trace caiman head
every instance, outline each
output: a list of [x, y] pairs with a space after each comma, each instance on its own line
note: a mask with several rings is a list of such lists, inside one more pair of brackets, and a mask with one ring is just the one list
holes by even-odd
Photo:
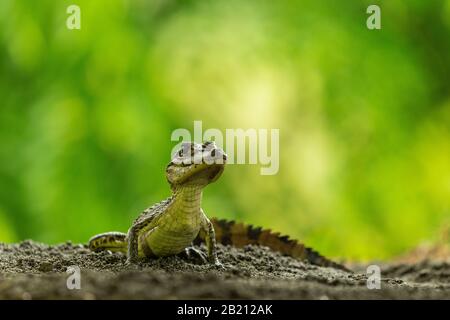
[[223, 171], [227, 160], [227, 156], [222, 149], [218, 148], [214, 142], [208, 142], [210, 141], [200, 144], [193, 142], [183, 142], [180, 149], [175, 153], [171, 161], [166, 168], [166, 177], [172, 189], [175, 189], [182, 185], [195, 185], [204, 186], [215, 181], [219, 178]]

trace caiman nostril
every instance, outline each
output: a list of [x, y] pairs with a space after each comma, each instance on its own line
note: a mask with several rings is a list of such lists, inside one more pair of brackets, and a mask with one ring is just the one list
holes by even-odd
[[216, 153], [216, 151], [214, 148], [211, 152], [211, 156], [214, 157], [215, 157]]
[[223, 160], [227, 160], [227, 155], [225, 154], [223, 154]]

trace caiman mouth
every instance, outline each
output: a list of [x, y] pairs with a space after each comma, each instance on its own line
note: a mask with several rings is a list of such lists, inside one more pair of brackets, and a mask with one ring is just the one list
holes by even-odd
[[224, 169], [224, 164], [214, 164], [210, 165], [202, 164], [197, 166], [199, 166], [200, 167], [194, 169], [193, 173], [184, 179], [184, 182], [188, 182], [205, 179], [209, 182], [213, 182], [217, 180], [220, 176], [222, 173]]

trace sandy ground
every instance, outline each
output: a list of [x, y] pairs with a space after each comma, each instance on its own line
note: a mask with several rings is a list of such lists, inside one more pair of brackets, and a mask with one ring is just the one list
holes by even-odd
[[[0, 299], [230, 299], [405, 299], [450, 299], [450, 263], [425, 261], [414, 264], [381, 265], [382, 271], [381, 290], [368, 290], [366, 282], [365, 266], [352, 266], [357, 271], [353, 274], [329, 268], [318, 267], [283, 256], [264, 247], [250, 246], [243, 249], [219, 246], [219, 257], [224, 265], [224, 269], [202, 264], [198, 261], [176, 256], [149, 261], [135, 268], [126, 266], [124, 256], [119, 253], [92, 253], [82, 245], [66, 244], [51, 246], [30, 241], [25, 241], [18, 244], [0, 244]], [[66, 282], [70, 274], [65, 272], [69, 266], [78, 266], [81, 271], [81, 289], [68, 290]]]

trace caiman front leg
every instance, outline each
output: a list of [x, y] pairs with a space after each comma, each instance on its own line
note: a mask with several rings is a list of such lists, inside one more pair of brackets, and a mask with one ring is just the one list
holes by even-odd
[[138, 234], [139, 230], [138, 226], [133, 226], [129, 229], [128, 234], [128, 242], [127, 259], [126, 263], [129, 264], [134, 264], [138, 263], [139, 259], [138, 246]]
[[[127, 250], [127, 259], [126, 264], [136, 264], [140, 261], [139, 252], [139, 243], [140, 239], [146, 240], [147, 238], [157, 227], [150, 224], [154, 221], [152, 215], [150, 217], [139, 222], [133, 224], [128, 231], [127, 238], [128, 245]], [[150, 255], [148, 251], [145, 247], [143, 247], [144, 255]]]
[[217, 254], [215, 231], [212, 223], [204, 213], [202, 209], [202, 211], [203, 217], [201, 227], [201, 231], [204, 235], [205, 242], [207, 247], [208, 257], [208, 262], [217, 266], [223, 267], [223, 266], [218, 259]]

